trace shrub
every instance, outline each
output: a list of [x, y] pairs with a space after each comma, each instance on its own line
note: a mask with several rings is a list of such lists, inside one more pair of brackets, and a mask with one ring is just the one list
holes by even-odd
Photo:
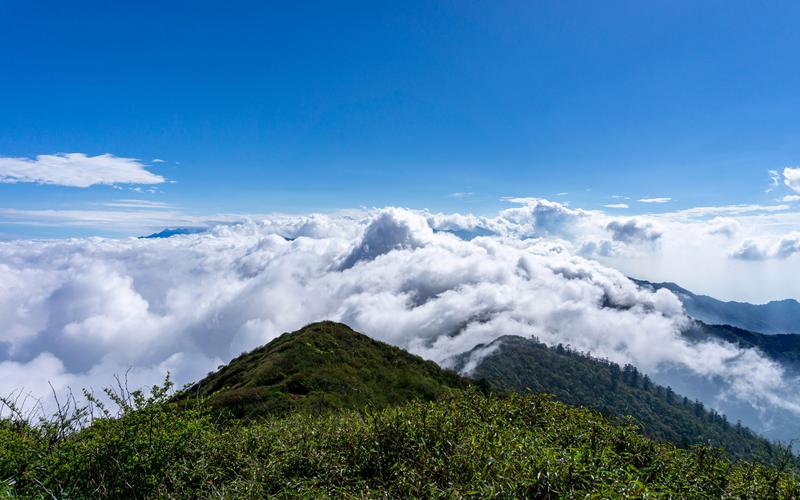
[[639, 497], [643, 496], [785, 498], [800, 496], [797, 476], [788, 460], [782, 468], [729, 460], [718, 450], [702, 447], [685, 450], [644, 438], [633, 425], [613, 424], [593, 411], [570, 407], [543, 396], [487, 396], [476, 390], [469, 390], [436, 402], [411, 402], [399, 407], [336, 412], [319, 415], [297, 413], [284, 418], [245, 423], [217, 422], [199, 408], [182, 409], [158, 397], [123, 412], [118, 418], [100, 417], [92, 425], [48, 445], [36, 427], [17, 426], [8, 420], [0, 426], [4, 439], [0, 443], [0, 478], [13, 480], [0, 487], [22, 496], [95, 497], [204, 497], [327, 496], [408, 497], [431, 496], [464, 497]]

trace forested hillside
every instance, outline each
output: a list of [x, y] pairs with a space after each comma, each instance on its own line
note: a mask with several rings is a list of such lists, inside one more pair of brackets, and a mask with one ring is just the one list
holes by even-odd
[[[471, 374], [472, 378], [486, 381], [494, 389], [509, 389], [517, 392], [551, 393], [559, 400], [571, 405], [585, 406], [617, 419], [629, 416], [642, 427], [644, 433], [656, 439], [669, 441], [683, 447], [706, 443], [723, 448], [732, 456], [773, 460], [780, 456], [780, 450], [748, 429], [727, 421], [725, 417], [705, 408], [699, 401], [691, 401], [677, 394], [670, 388], [657, 385], [631, 365], [621, 367], [614, 363], [597, 359], [561, 346], [550, 348], [536, 340], [513, 336], [504, 336], [490, 345], [476, 348], [473, 352], [477, 353], [493, 347], [497, 348], [479, 362]], [[456, 360], [456, 368], [462, 368], [472, 355], [468, 353]]]

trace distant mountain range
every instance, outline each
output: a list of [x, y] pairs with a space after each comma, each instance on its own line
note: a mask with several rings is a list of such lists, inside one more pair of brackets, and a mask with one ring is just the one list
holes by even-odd
[[201, 227], [179, 227], [175, 228], [166, 228], [161, 231], [144, 236], [140, 236], [139, 239], [161, 239], [179, 235], [199, 234], [207, 231], [207, 228]]
[[729, 325], [753, 332], [769, 334], [792, 333], [800, 333], [800, 302], [793, 299], [774, 301], [764, 304], [754, 304], [730, 301], [724, 302], [708, 296], [695, 294], [674, 283], [654, 283], [646, 281], [633, 279], [639, 286], [653, 290], [666, 289], [676, 294], [682, 302], [688, 315], [707, 324], [714, 325]]

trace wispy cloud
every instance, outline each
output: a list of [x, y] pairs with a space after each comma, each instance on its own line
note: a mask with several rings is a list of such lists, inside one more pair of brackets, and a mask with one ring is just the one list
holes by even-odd
[[132, 158], [117, 157], [111, 154], [88, 156], [82, 152], [50, 155], [38, 155], [35, 159], [29, 158], [0, 157], [0, 183], [33, 183], [85, 188], [93, 185], [140, 184], [158, 184], [166, 182], [165, 178], [147, 170], [140, 160]]
[[638, 200], [638, 202], [645, 203], [655, 203], [657, 204], [668, 203], [672, 201], [672, 198], [666, 197], [657, 197], [655, 198], [642, 198]]
[[709, 206], [703, 207], [697, 207], [661, 214], [662, 216], [673, 217], [699, 218], [722, 215], [737, 215], [757, 213], [761, 212], [766, 213], [777, 212], [789, 210], [792, 206], [785, 204], [770, 205], [750, 204], [739, 204], [737, 205]]
[[770, 179], [770, 183], [768, 187], [764, 192], [769, 193], [779, 186], [780, 178], [781, 180], [781, 175], [778, 171], [774, 170], [769, 170], [768, 173]]
[[240, 216], [228, 216], [206, 217], [183, 214], [174, 210], [161, 209], [153, 206], [141, 207], [125, 206], [131, 210], [29, 210], [6, 208], [0, 209], [0, 224], [7, 224], [43, 227], [65, 227], [88, 228], [109, 233], [134, 234], [175, 226], [205, 226], [210, 221], [224, 222], [239, 221], [247, 218]]
[[110, 202], [104, 203], [104, 206], [119, 208], [139, 208], [162, 209], [174, 208], [174, 205], [163, 202], [146, 200], [130, 199], [124, 199], [122, 200], [117, 200]]
[[608, 204], [604, 205], [605, 208], [618, 209], [625, 209], [629, 208], [629, 205], [624, 203], [617, 203], [615, 204]]
[[151, 163], [163, 163], [166, 161], [164, 160], [159, 158], [155, 158], [151, 160]]
[[800, 201], [800, 195], [787, 195], [782, 198], [783, 202], [787, 203]]
[[474, 192], [453, 192], [448, 195], [449, 197], [456, 198], [465, 198], [473, 196]]

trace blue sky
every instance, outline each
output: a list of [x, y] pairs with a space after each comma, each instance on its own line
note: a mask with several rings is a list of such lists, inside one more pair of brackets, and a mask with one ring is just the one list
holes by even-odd
[[[507, 196], [542, 196], [592, 210], [615, 202], [611, 195], [630, 196], [628, 213], [741, 203], [772, 203], [788, 190], [768, 192], [769, 172], [800, 164], [800, 63], [800, 5], [796, 2], [401, 2], [391, 5], [387, 2], [44, 2], [4, 1], [0, 18], [0, 158], [29, 158], [59, 152], [141, 159], [145, 169], [173, 182], [151, 185], [68, 187], [26, 182], [0, 183], [0, 210], [109, 210], [107, 203], [133, 198], [169, 205], [172, 210], [195, 214], [329, 211], [340, 208], [392, 205], [487, 214], [507, 205], [500, 199]], [[91, 225], [54, 228], [21, 219], [0, 224], [4, 237], [92, 234]], [[637, 198], [673, 198], [671, 204], [640, 204]]]

